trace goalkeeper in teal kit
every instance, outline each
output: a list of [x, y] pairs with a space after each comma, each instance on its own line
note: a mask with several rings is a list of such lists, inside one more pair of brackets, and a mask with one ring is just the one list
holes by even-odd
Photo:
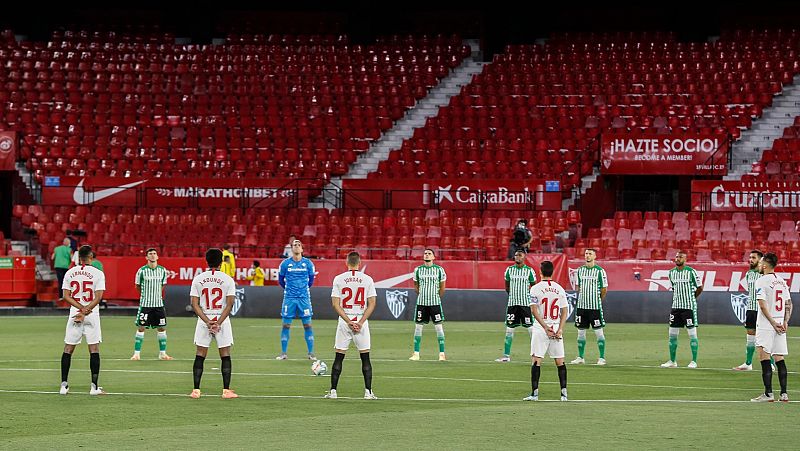
[[282, 324], [281, 335], [281, 354], [275, 359], [280, 360], [286, 360], [291, 325], [294, 318], [300, 318], [303, 324], [308, 351], [308, 359], [316, 360], [313, 351], [314, 339], [311, 321], [313, 314], [310, 296], [310, 288], [314, 282], [315, 270], [313, 263], [307, 258], [303, 257], [303, 246], [299, 240], [293, 240], [292, 245], [292, 256], [283, 261], [280, 266], [278, 279], [280, 286], [284, 288], [284, 297], [281, 309]]

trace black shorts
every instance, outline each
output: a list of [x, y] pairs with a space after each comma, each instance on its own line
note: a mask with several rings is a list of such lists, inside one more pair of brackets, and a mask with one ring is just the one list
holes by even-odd
[[438, 324], [444, 321], [444, 317], [443, 310], [441, 305], [430, 306], [426, 306], [416, 305], [415, 323], [420, 324], [427, 324], [432, 320], [434, 324]]
[[744, 325], [745, 328], [749, 330], [755, 330], [756, 328], [757, 315], [757, 311], [753, 310], [747, 310], [746, 313], [746, 317]]
[[514, 305], [516, 306], [507, 306], [506, 322], [505, 323], [507, 327], [514, 328], [520, 326], [528, 328], [532, 326], [532, 317], [531, 308], [527, 306]]
[[589, 329], [587, 328], [598, 329], [603, 328], [605, 325], [602, 309], [585, 309], [577, 308], [575, 314], [575, 326], [579, 329]]
[[166, 313], [165, 307], [139, 307], [134, 324], [138, 327], [155, 328], [163, 328], [167, 326]]
[[671, 309], [669, 326], [676, 328], [683, 328], [681, 327], [692, 328], [697, 327], [698, 324], [696, 311], [691, 309]]

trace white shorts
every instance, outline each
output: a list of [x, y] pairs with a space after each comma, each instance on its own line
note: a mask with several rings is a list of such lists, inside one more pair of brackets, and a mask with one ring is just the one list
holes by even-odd
[[194, 345], [209, 348], [213, 337], [216, 341], [218, 348], [228, 347], [233, 345], [233, 338], [232, 327], [229, 316], [220, 326], [220, 330], [216, 335], [212, 335], [209, 331], [208, 326], [199, 317], [197, 322], [194, 339]]
[[565, 356], [564, 339], [552, 339], [548, 337], [546, 332], [540, 327], [533, 327], [531, 340], [531, 355], [536, 357], [543, 358], [547, 352], [551, 358], [558, 359], [563, 359]]
[[335, 340], [335, 349], [347, 350], [349, 348], [351, 341], [354, 342], [355, 347], [360, 351], [365, 351], [371, 349], [371, 339], [368, 321], [365, 321], [359, 333], [354, 333], [340, 317], [338, 323]]
[[97, 344], [102, 342], [102, 336], [100, 322], [100, 315], [96, 309], [80, 323], [75, 323], [73, 316], [78, 313], [76, 309], [70, 309], [70, 315], [67, 320], [64, 342], [69, 345], [76, 345], [80, 344], [85, 334], [87, 344]]
[[787, 333], [779, 334], [773, 329], [756, 329], [756, 346], [762, 347], [766, 353], [774, 355], [788, 355]]

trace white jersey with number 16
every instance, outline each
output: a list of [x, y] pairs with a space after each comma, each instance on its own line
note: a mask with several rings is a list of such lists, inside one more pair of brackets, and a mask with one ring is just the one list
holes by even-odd
[[[782, 325], [784, 320], [786, 302], [790, 297], [790, 290], [784, 279], [774, 273], [764, 275], [757, 280], [755, 285], [756, 293], [756, 299], [765, 301], [768, 313], [774, 321]], [[757, 328], [762, 329], [774, 329], [759, 307], [757, 319]]]
[[224, 308], [225, 308], [228, 296], [235, 296], [235, 283], [230, 276], [218, 270], [208, 270], [194, 277], [191, 287], [190, 296], [199, 298], [199, 304], [205, 315], [211, 319], [215, 319], [221, 315]]
[[[556, 282], [549, 280], [539, 282], [531, 288], [531, 307], [535, 308], [538, 306], [544, 321], [548, 326], [557, 326], [560, 322], [561, 309], [568, 306], [566, 294], [565, 290]], [[541, 325], [536, 321], [534, 321], [534, 328], [541, 329]]]
[[376, 297], [376, 291], [373, 280], [370, 276], [362, 272], [354, 270], [351, 270], [338, 275], [334, 278], [331, 296], [336, 297], [340, 299], [340, 305], [348, 317], [353, 321], [358, 321], [363, 315], [366, 309], [366, 300], [371, 297]]

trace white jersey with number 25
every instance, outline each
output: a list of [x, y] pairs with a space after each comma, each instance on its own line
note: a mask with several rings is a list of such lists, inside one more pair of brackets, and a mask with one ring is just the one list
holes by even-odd
[[[790, 297], [790, 290], [784, 279], [774, 273], [761, 276], [755, 283], [756, 295], [756, 299], [765, 301], [768, 313], [773, 320], [779, 324], [783, 324], [784, 319], [786, 302]], [[762, 329], [774, 329], [759, 307], [757, 319], [757, 328]]]
[[[568, 306], [566, 294], [565, 290], [556, 282], [549, 280], [542, 281], [533, 286], [530, 291], [531, 295], [531, 307], [535, 308], [538, 306], [544, 321], [548, 326], [557, 326], [560, 322], [561, 309]], [[534, 321], [534, 328], [542, 329], [538, 321]]]
[[[69, 269], [65, 275], [61, 290], [69, 290], [71, 297], [83, 305], [87, 305], [94, 301], [96, 291], [103, 291], [106, 289], [105, 284], [105, 277], [103, 272], [92, 266], [88, 265], [80, 265]], [[77, 310], [73, 305], [70, 310], [70, 316], [77, 314]], [[98, 309], [94, 309], [92, 314], [98, 313]]]
[[353, 321], [358, 321], [363, 315], [366, 309], [366, 300], [371, 297], [376, 297], [376, 291], [373, 280], [370, 276], [360, 271], [350, 270], [338, 275], [334, 278], [331, 296], [336, 297], [340, 299], [340, 304], [346, 315]]

